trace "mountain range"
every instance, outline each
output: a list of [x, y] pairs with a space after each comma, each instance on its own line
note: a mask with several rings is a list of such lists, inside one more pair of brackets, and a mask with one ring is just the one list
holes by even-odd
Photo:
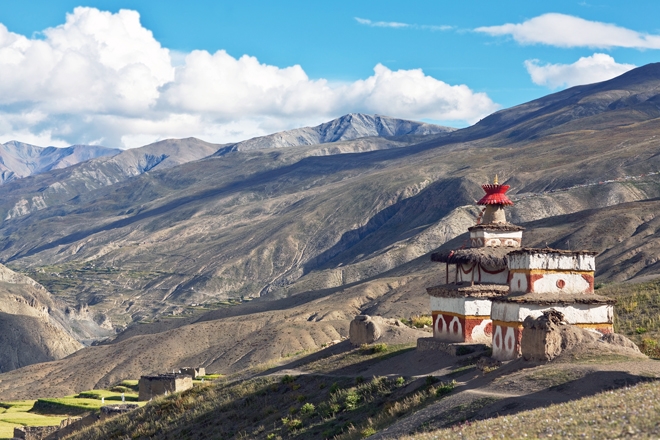
[[11, 141], [0, 145], [0, 184], [17, 179], [57, 169], [65, 168], [94, 158], [112, 156], [118, 154], [121, 150], [117, 149], [86, 145], [76, 145], [65, 148], [48, 147], [44, 148], [16, 141]]
[[[390, 128], [403, 125], [375, 117], [348, 114], [343, 121], [380, 121], [382, 135], [347, 139], [338, 133], [364, 133], [340, 120], [302, 131], [266, 136], [244, 144], [218, 145], [192, 139], [172, 140], [16, 180], [0, 186], [0, 260], [13, 269], [33, 277], [68, 307], [84, 310], [98, 323], [110, 323], [119, 333], [116, 338], [40, 368], [29, 367], [14, 374], [60, 377], [59, 391], [82, 389], [186, 363], [204, 365], [216, 372], [233, 372], [286, 354], [314, 348], [346, 335], [350, 318], [359, 312], [399, 318], [427, 312], [424, 288], [444, 279], [444, 269], [431, 264], [427, 255], [439, 248], [462, 247], [467, 226], [473, 225], [479, 212], [474, 205], [483, 192], [480, 187], [496, 174], [509, 185], [515, 205], [508, 211], [509, 219], [526, 227], [525, 245], [597, 250], [597, 282], [647, 279], [660, 274], [656, 213], [660, 207], [660, 64], [651, 64], [598, 84], [575, 87], [495, 114], [466, 129], [454, 130], [421, 126], [408, 132]], [[17, 399], [26, 387], [11, 385], [12, 372], [0, 376], [0, 392]], [[102, 363], [75, 383], [64, 383], [78, 364]], [[332, 138], [337, 142], [308, 144]]]
[[261, 149], [284, 148], [289, 147], [333, 143], [371, 137], [379, 137], [422, 136], [453, 132], [453, 128], [377, 115], [370, 115], [352, 113], [317, 126], [295, 129], [255, 138], [229, 145], [218, 151], [217, 155], [221, 155], [231, 151], [244, 151]]

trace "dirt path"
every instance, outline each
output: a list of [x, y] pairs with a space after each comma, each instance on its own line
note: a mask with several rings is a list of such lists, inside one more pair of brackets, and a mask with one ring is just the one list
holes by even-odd
[[468, 379], [457, 383], [454, 392], [445, 398], [400, 420], [370, 438], [379, 439], [392, 439], [422, 431], [437, 429], [461, 422], [463, 418], [482, 419], [528, 410], [577, 399], [606, 391], [660, 378], [660, 361], [642, 359], [619, 362], [593, 363], [550, 363], [542, 365], [526, 363], [519, 359], [488, 375], [475, 375]]

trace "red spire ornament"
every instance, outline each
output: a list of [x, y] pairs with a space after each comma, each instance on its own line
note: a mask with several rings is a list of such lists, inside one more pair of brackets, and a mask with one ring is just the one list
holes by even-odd
[[486, 195], [480, 199], [477, 203], [479, 205], [506, 205], [511, 206], [515, 204], [506, 196], [506, 193], [511, 186], [507, 185], [499, 184], [497, 174], [494, 179], [493, 184], [486, 184], [481, 186], [486, 193]]
[[477, 204], [486, 206], [482, 220], [483, 224], [507, 224], [505, 213], [503, 209], [504, 206], [511, 206], [515, 204], [506, 196], [506, 192], [509, 190], [510, 186], [508, 185], [499, 184], [497, 175], [496, 175], [492, 184], [486, 184], [481, 186], [486, 193], [486, 195], [479, 200]]

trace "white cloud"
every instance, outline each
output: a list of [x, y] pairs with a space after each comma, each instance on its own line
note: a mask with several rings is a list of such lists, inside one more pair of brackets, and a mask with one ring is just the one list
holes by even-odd
[[357, 22], [364, 25], [372, 27], [399, 28], [408, 28], [428, 30], [437, 31], [443, 31], [450, 30], [454, 28], [453, 26], [445, 25], [424, 25], [414, 24], [399, 22], [373, 21], [369, 19], [354, 17]]
[[637, 67], [631, 64], [619, 64], [609, 55], [601, 53], [596, 53], [587, 57], [582, 57], [577, 61], [571, 64], [547, 64], [541, 65], [538, 60], [529, 60], [525, 61], [525, 66], [532, 80], [536, 84], [554, 88], [587, 84], [608, 80]]
[[40, 38], [30, 38], [10, 32], [0, 23], [0, 141], [33, 139], [41, 141], [37, 145], [57, 145], [94, 142], [113, 147], [133, 147], [163, 138], [195, 136], [213, 142], [230, 142], [304, 125], [317, 124], [349, 112], [378, 113], [402, 118], [473, 122], [499, 108], [486, 94], [474, 92], [464, 85], [450, 85], [426, 75], [419, 69], [393, 71], [378, 63], [372, 76], [353, 82], [333, 83], [323, 79], [310, 79], [300, 65], [282, 68], [261, 63], [256, 58], [246, 55], [236, 59], [222, 50], [216, 52], [196, 51], [184, 54], [163, 48], [150, 31], [141, 26], [137, 11], [122, 10], [115, 14], [81, 6], [67, 16], [63, 25], [43, 31]]
[[396, 22], [388, 22], [380, 21], [374, 22], [368, 19], [366, 19], [355, 17], [356, 21], [361, 24], [373, 27], [384, 27], [399, 28], [410, 27], [411, 25], [406, 23]]
[[619, 47], [643, 49], [660, 49], [660, 35], [645, 34], [612, 24], [586, 20], [578, 17], [556, 13], [547, 13], [517, 24], [508, 23], [503, 25], [480, 27], [474, 30], [494, 36], [510, 36], [520, 44], [543, 44], [561, 47], [582, 47], [605, 48]]

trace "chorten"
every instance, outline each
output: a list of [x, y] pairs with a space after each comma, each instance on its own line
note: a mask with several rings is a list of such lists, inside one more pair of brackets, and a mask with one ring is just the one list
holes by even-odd
[[432, 261], [446, 263], [446, 281], [443, 285], [427, 288], [433, 319], [433, 336], [438, 340], [451, 343], [468, 342], [486, 342], [492, 344], [493, 357], [498, 360], [511, 360], [520, 356], [524, 320], [529, 316], [537, 318], [546, 311], [555, 310], [562, 313], [567, 323], [603, 334], [611, 333], [613, 329], [614, 300], [594, 294], [595, 252], [584, 250], [572, 250], [521, 248], [523, 228], [507, 222], [504, 208], [514, 203], [505, 195], [510, 186], [497, 183], [497, 176], [492, 184], [482, 185], [486, 195], [476, 203], [485, 207], [476, 225], [469, 228], [469, 247], [432, 254]]
[[496, 176], [492, 184], [481, 185], [486, 194], [477, 204], [486, 206], [476, 225], [469, 228], [469, 247], [456, 250], [434, 253], [431, 260], [446, 263], [446, 282], [442, 285], [428, 288], [433, 319], [433, 328], [434, 338], [444, 342], [491, 342], [492, 335], [491, 310], [491, 299], [505, 295], [509, 292], [509, 273], [505, 255], [520, 248], [523, 228], [507, 222], [504, 208], [514, 203], [505, 195], [510, 186], [499, 184]]

